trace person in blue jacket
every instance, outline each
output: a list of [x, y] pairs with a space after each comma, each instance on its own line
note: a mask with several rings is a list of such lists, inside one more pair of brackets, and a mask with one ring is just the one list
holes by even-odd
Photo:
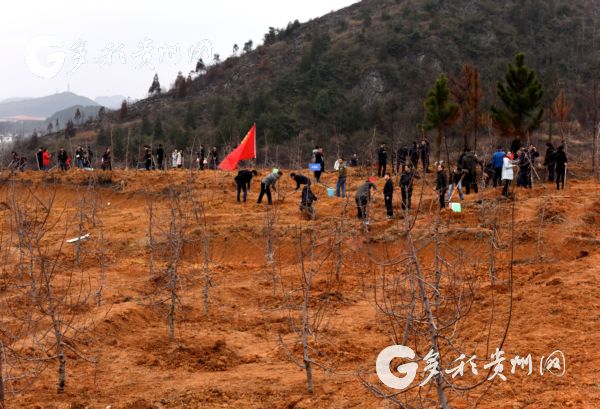
[[502, 171], [505, 153], [499, 145], [496, 151], [492, 157], [492, 161], [494, 170], [493, 185], [495, 187], [501, 186], [502, 176]]

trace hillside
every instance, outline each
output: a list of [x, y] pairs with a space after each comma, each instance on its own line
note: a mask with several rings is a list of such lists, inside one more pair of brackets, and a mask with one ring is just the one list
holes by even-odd
[[[181, 148], [199, 138], [206, 144], [235, 145], [253, 122], [257, 123], [263, 147], [294, 141], [294, 150], [300, 146], [304, 151], [317, 142], [330, 150], [343, 150], [347, 155], [371, 142], [374, 127], [377, 140], [412, 141], [416, 133], [416, 124], [423, 121], [423, 101], [427, 91], [441, 72], [456, 76], [464, 62], [479, 67], [486, 96], [485, 108], [493, 102], [496, 84], [517, 52], [525, 51], [527, 64], [538, 71], [545, 89], [545, 105], [549, 105], [561, 89], [565, 89], [568, 98], [575, 106], [570, 119], [586, 120], [583, 107], [588, 105], [594, 72], [600, 67], [600, 53], [597, 48], [599, 31], [596, 27], [600, 2], [587, 0], [526, 0], [499, 2], [488, 0], [427, 1], [407, 0], [365, 0], [354, 5], [303, 24], [294, 23], [281, 30], [271, 29], [265, 36], [265, 44], [252, 51], [211, 66], [206, 73], [194, 79], [187, 96], [180, 98], [172, 92], [142, 100], [130, 107], [124, 120], [114, 113], [113, 122], [127, 126], [136, 125], [134, 130], [142, 139], [158, 141]], [[289, 148], [278, 150], [278, 155], [293, 156]], [[161, 122], [161, 132], [155, 132], [157, 120]], [[141, 126], [143, 117], [150, 126]], [[164, 84], [172, 79], [162, 78]]]
[[74, 120], [77, 109], [79, 109], [82, 116], [81, 121], [82, 123], [88, 120], [95, 120], [101, 107], [102, 106], [97, 105], [89, 106], [75, 105], [59, 111], [54, 113], [47, 119], [46, 123], [55, 123], [58, 118], [59, 123], [64, 125], [70, 120]]
[[[365, 388], [358, 377], [359, 372], [378, 388], [383, 387], [374, 375], [376, 355], [404, 331], [385, 312], [383, 279], [405, 290], [407, 273], [405, 224], [402, 217], [386, 221], [382, 199], [376, 196], [368, 233], [355, 218], [353, 203], [326, 197], [323, 186], [316, 186], [318, 220], [312, 223], [301, 218], [297, 208], [299, 196], [289, 178], [282, 179], [275, 207], [256, 206], [257, 186], [253, 180], [248, 204], [235, 204], [233, 180], [223, 172], [119, 172], [97, 174], [77, 170], [67, 174], [34, 172], [4, 177], [0, 187], [1, 247], [5, 267], [0, 295], [6, 373], [13, 377], [6, 403], [9, 408], [115, 408], [132, 409], [240, 407], [249, 408], [392, 408]], [[508, 360], [503, 368], [508, 382], [494, 381], [466, 394], [448, 389], [453, 408], [468, 408], [477, 400], [480, 408], [596, 408], [600, 406], [598, 336], [600, 325], [597, 293], [600, 232], [599, 184], [592, 180], [578, 180], [559, 193], [539, 184], [531, 192], [517, 188], [515, 207], [492, 190], [466, 197], [462, 214], [441, 213], [440, 244], [446, 267], [450, 286], [468, 278], [469, 287], [460, 299], [446, 298], [448, 287], [443, 285], [443, 311], [461, 302], [470, 305], [456, 326], [445, 329], [455, 344], [444, 346], [445, 365], [450, 366], [458, 348], [488, 359], [510, 320], [505, 345], [506, 357], [533, 354], [533, 374], [511, 373]], [[14, 219], [22, 217], [24, 229], [33, 226], [48, 264], [59, 266], [50, 278], [57, 294], [73, 294], [57, 307], [68, 334], [65, 394], [56, 394], [57, 367], [52, 332], [46, 331], [48, 320], [41, 312], [47, 292], [39, 291], [40, 303], [32, 306], [28, 255], [11, 226]], [[322, 366], [314, 367], [315, 394], [307, 395], [305, 374], [292, 359], [301, 359], [298, 333], [302, 263], [299, 249], [304, 248], [307, 266], [312, 232], [316, 235], [315, 272], [310, 306], [317, 330], [309, 336], [312, 358]], [[413, 196], [414, 238], [427, 279], [433, 279], [435, 199], [429, 186]], [[173, 209], [189, 206], [192, 196], [202, 215], [199, 224], [191, 208], [185, 216], [173, 340], [168, 341], [168, 271], [172, 271], [171, 246]], [[562, 377], [539, 373], [539, 359], [558, 349], [566, 354], [566, 374]], [[420, 345], [420, 356], [426, 354], [430, 339], [416, 328], [410, 346]], [[62, 242], [79, 234], [80, 225], [92, 237], [78, 246]], [[349, 175], [349, 189], [354, 192], [364, 176], [353, 170]], [[154, 242], [148, 240], [149, 208], [153, 209]], [[332, 185], [335, 175], [325, 173], [323, 181]], [[435, 394], [428, 388], [421, 389], [424, 399]], [[334, 276], [339, 256], [341, 261], [339, 279]], [[206, 287], [209, 291], [207, 315], [204, 305]], [[401, 297], [390, 305], [401, 308], [404, 301]], [[44, 209], [50, 209], [49, 221], [43, 220]], [[419, 407], [437, 408], [431, 401]], [[496, 231], [489, 245], [489, 229]], [[490, 281], [490, 267], [494, 271], [495, 282]], [[273, 254], [269, 262], [269, 236]], [[300, 232], [308, 242], [299, 243]]]

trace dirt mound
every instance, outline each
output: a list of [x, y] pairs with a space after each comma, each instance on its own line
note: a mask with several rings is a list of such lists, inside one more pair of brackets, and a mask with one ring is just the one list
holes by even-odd
[[[93, 306], [75, 310], [93, 333], [77, 346], [99, 358], [95, 365], [68, 351], [67, 390], [64, 396], [56, 395], [56, 364], [49, 349], [42, 374], [31, 378], [31, 386], [18, 394], [7, 393], [8, 408], [88, 407], [92, 408], [175, 409], [226, 407], [275, 408], [387, 407], [385, 402], [368, 391], [355, 376], [358, 368], [372, 375], [377, 354], [385, 347], [402, 341], [405, 325], [392, 325], [406, 316], [384, 316], [382, 309], [411, 303], [409, 296], [384, 286], [383, 278], [395, 276], [386, 286], [412, 280], [404, 219], [386, 220], [383, 200], [376, 195], [372, 205], [368, 231], [356, 218], [354, 203], [327, 197], [323, 186], [316, 186], [318, 222], [303, 220], [298, 209], [299, 194], [288, 177], [279, 182], [286, 199], [271, 207], [256, 204], [258, 186], [253, 180], [247, 204], [237, 204], [231, 175], [223, 172], [137, 172], [132, 170], [90, 174], [79, 170], [68, 174], [28, 172], [14, 176], [16, 192], [26, 195], [30, 189], [47, 198], [56, 192], [56, 207], [72, 218], [87, 184], [96, 182], [97, 220], [104, 230], [105, 246], [100, 247], [98, 226], [84, 246], [82, 269], [88, 274], [93, 299], [98, 289], [102, 249], [105, 275], [102, 311]], [[600, 342], [593, 335], [600, 332], [597, 310], [600, 203], [600, 185], [592, 180], [572, 182], [566, 191], [553, 192], [536, 185], [532, 191], [516, 188], [515, 201], [501, 199], [499, 190], [487, 189], [481, 194], [466, 197], [461, 215], [442, 211], [438, 255], [443, 258], [442, 271], [459, 268], [457, 276], [473, 277], [474, 305], [455, 328], [458, 346], [487, 344], [481, 329], [491, 327], [495, 336], [505, 330], [490, 323], [490, 308], [495, 318], [508, 316], [508, 297], [513, 293], [512, 319], [505, 344], [506, 358], [531, 353], [538, 368], [540, 357], [560, 348], [568, 358], [566, 377], [511, 375], [509, 362], [503, 367], [509, 381], [492, 383], [479, 406], [494, 409], [510, 407], [600, 407], [597, 379], [600, 375]], [[192, 190], [204, 213], [202, 223], [190, 222], [183, 247], [175, 308], [174, 340], [168, 340], [168, 282], [164, 273], [170, 251], [166, 237], [169, 231], [170, 193], [176, 189], [182, 196]], [[410, 222], [415, 224], [411, 236], [426, 277], [435, 274], [435, 193], [428, 187], [421, 197], [415, 190]], [[319, 330], [309, 335], [311, 356], [314, 360], [315, 395], [307, 395], [300, 336], [303, 269], [316, 269], [308, 305], [316, 310], [310, 324], [319, 323]], [[18, 287], [9, 281], [18, 275], [19, 242], [10, 233], [10, 217], [0, 218], [4, 265], [0, 302], [27, 293], [28, 269], [24, 269]], [[157, 219], [153, 277], [149, 274], [150, 248], [147, 244], [148, 198], [155, 204]], [[365, 178], [349, 170], [348, 190], [353, 193]], [[11, 186], [0, 187], [0, 215], [5, 203], [11, 203]], [[22, 316], [35, 306], [29, 299], [14, 307]], [[426, 319], [421, 311], [414, 311], [415, 325], [426, 331]], [[59, 224], [48, 239], [58, 241], [65, 233], [65, 226]], [[452, 395], [452, 407], [470, 407], [458, 395]], [[322, 180], [329, 186], [336, 184], [334, 173], [323, 173]], [[387, 304], [380, 296], [385, 289], [398, 296]], [[314, 261], [308, 257], [313, 231], [316, 237]], [[73, 261], [75, 247], [64, 247], [65, 258]], [[74, 217], [66, 228], [71, 237], [78, 224]], [[20, 326], [12, 322], [2, 326], [5, 331], [17, 331]], [[208, 237], [208, 260], [204, 259], [203, 237]], [[276, 221], [270, 234], [265, 224], [271, 216]], [[205, 290], [209, 290], [207, 315], [204, 310]], [[267, 246], [269, 233], [272, 253], [268, 263]], [[511, 226], [513, 202], [516, 224]], [[33, 347], [20, 349], [25, 354], [32, 353]], [[428, 352], [422, 347], [418, 352], [420, 358]], [[18, 367], [17, 359], [7, 362]], [[339, 267], [340, 281], [334, 278]], [[384, 182], [376, 180], [380, 191]], [[12, 246], [4, 246], [12, 236]]]

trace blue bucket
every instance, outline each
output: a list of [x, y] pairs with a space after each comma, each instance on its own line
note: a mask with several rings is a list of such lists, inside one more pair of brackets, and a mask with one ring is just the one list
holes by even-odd
[[328, 197], [334, 197], [335, 195], [335, 189], [331, 188], [327, 188], [327, 191]]

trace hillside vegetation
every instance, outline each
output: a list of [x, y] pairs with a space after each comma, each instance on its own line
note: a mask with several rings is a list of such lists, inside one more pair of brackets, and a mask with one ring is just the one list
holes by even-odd
[[[441, 73], [446, 73], [450, 79], [455, 78], [465, 63], [479, 68], [484, 96], [481, 107], [486, 113], [495, 100], [496, 87], [517, 52], [525, 52], [527, 65], [537, 71], [544, 87], [544, 104], [546, 113], [562, 88], [573, 109], [568, 118], [592, 130], [590, 108], [595, 86], [594, 74], [600, 66], [598, 43], [599, 2], [587, 0], [520, 0], [500, 2], [489, 0], [424, 1], [367, 0], [303, 24], [295, 22], [282, 29], [269, 28], [262, 46], [211, 65], [188, 83], [184, 93], [174, 90], [150, 97], [128, 107], [126, 114], [116, 111], [95, 129], [103, 128], [96, 141], [101, 146], [110, 142], [108, 129], [112, 127], [116, 158], [122, 157], [127, 133], [133, 146], [161, 142], [172, 148], [189, 148], [200, 143], [229, 147], [238, 143], [252, 123], [257, 122], [262, 159], [266, 159], [267, 149], [272, 157], [291, 157], [317, 143], [328, 149], [349, 154], [384, 140], [392, 143], [413, 141], [417, 136], [417, 124], [424, 122], [423, 99]], [[294, 141], [292, 150], [268, 148]], [[460, 130], [456, 126], [448, 135], [461, 139]], [[548, 118], [545, 113], [542, 130], [548, 130]], [[161, 78], [164, 85], [172, 79]]]

